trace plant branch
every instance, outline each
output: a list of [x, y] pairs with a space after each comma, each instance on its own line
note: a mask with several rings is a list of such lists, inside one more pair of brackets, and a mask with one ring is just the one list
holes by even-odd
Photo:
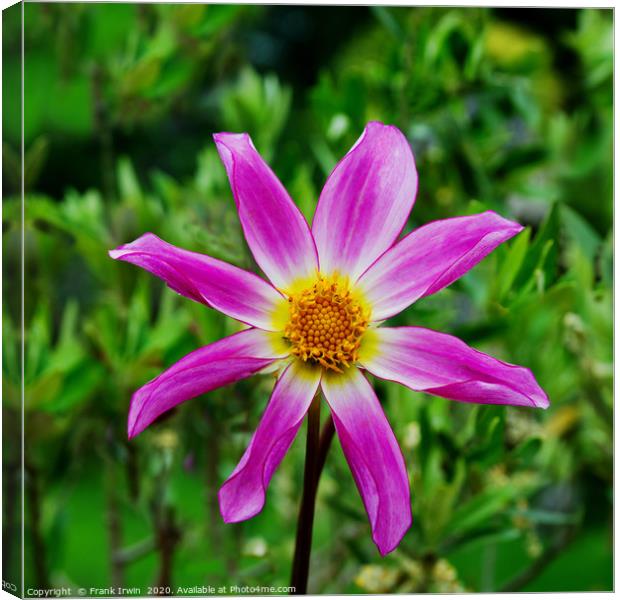
[[116, 551], [114, 558], [114, 562], [118, 564], [127, 564], [135, 561], [139, 559], [153, 551], [155, 547], [155, 540], [152, 538], [148, 538], [129, 546]]
[[516, 592], [522, 590], [526, 585], [532, 581], [567, 547], [571, 544], [575, 537], [577, 529], [576, 527], [571, 527], [563, 530], [556, 540], [547, 548], [543, 554], [528, 567], [502, 587], [501, 592]]
[[41, 521], [41, 509], [40, 476], [37, 468], [31, 464], [26, 466], [26, 489], [28, 496], [28, 512], [31, 538], [33, 551], [34, 573], [36, 583], [39, 588], [46, 589], [49, 585], [49, 579], [47, 570], [46, 549], [43, 534], [41, 530], [42, 526]]
[[333, 420], [330, 414], [327, 419], [324, 425], [320, 436], [318, 454], [316, 476], [316, 488], [318, 489], [319, 480], [326, 461], [327, 456], [335, 431]]
[[[156, 534], [157, 538], [156, 543], [160, 557], [159, 569], [157, 577], [157, 586], [165, 589], [172, 588], [172, 578], [174, 554], [176, 547], [180, 541], [181, 537], [181, 532], [176, 523], [174, 507], [170, 506], [162, 506], [160, 515], [156, 523]], [[171, 595], [166, 592], [162, 595]]]
[[118, 560], [119, 553], [122, 547], [123, 538], [116, 478], [115, 467], [110, 457], [106, 457], [106, 489], [105, 493], [106, 497], [106, 520], [108, 536], [109, 549], [110, 571], [112, 585], [116, 587], [122, 587], [124, 578], [124, 564]]
[[291, 578], [291, 585], [294, 589], [293, 593], [298, 595], [307, 593], [307, 586], [309, 570], [316, 491], [318, 486], [320, 458], [319, 454], [320, 440], [319, 434], [320, 424], [320, 398], [318, 394], [311, 403], [307, 419], [307, 433], [303, 491], [298, 520], [295, 550]]

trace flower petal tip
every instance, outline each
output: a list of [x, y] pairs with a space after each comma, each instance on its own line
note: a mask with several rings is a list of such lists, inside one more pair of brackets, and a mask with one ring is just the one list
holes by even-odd
[[127, 426], [127, 439], [130, 440], [134, 438], [141, 433], [144, 429], [144, 427], [139, 428], [136, 421], [132, 419], [131, 412], [130, 414]]
[[226, 524], [233, 524], [241, 521], [239, 521], [232, 518], [228, 518], [220, 511], [222, 518], [223, 522]]
[[224, 523], [229, 524], [237, 523], [242, 521], [243, 519], [236, 518], [236, 515], [232, 512], [224, 505], [224, 501], [221, 494], [222, 490], [220, 489], [218, 496], [219, 507], [221, 516]]
[[134, 409], [132, 408], [134, 405], [133, 400], [129, 411], [127, 426], [127, 431], [128, 441], [134, 438], [142, 432], [149, 424], [140, 424], [139, 419], [138, 420], [139, 415], [136, 415]]
[[113, 259], [117, 260], [122, 257], [124, 248], [123, 246], [120, 246], [114, 249], [108, 250], [108, 256]]
[[526, 227], [519, 223], [503, 216], [493, 210], [487, 210], [477, 216], [481, 216], [485, 215], [489, 217], [496, 219], [504, 225], [507, 230], [514, 230], [516, 235]]
[[366, 123], [365, 131], [373, 128], [378, 129], [389, 129], [398, 131], [398, 133], [403, 133], [396, 126], [389, 124], [383, 122], [378, 120], [373, 120]]
[[549, 398], [547, 394], [539, 384], [534, 374], [530, 368], [526, 367], [519, 367], [525, 373], [527, 378], [522, 390], [532, 403], [534, 408], [539, 408], [545, 410], [549, 408], [550, 404]]
[[246, 132], [233, 132], [224, 131], [218, 132], [212, 134], [214, 140], [223, 142], [227, 139], [233, 139], [237, 138], [240, 139], [244, 137], [248, 137], [250, 135]]
[[262, 512], [265, 502], [265, 495], [263, 492], [262, 501], [250, 503], [252, 504], [245, 503], [239, 498], [234, 489], [230, 490], [228, 484], [233, 480], [229, 480], [223, 484], [218, 493], [218, 500], [220, 511], [223, 521], [227, 524], [231, 524], [241, 522], [252, 518]]
[[220, 513], [225, 524], [233, 524], [242, 522], [251, 519], [262, 511], [262, 509], [252, 514], [239, 514], [232, 512], [229, 513], [224, 510], [220, 503]]
[[161, 239], [153, 233], [147, 232], [142, 235], [131, 242], [126, 244], [123, 244], [115, 248], [108, 251], [108, 255], [115, 260], [122, 260], [125, 255], [132, 252], [138, 252], [141, 250], [147, 249], [151, 243], [164, 243]]
[[252, 151], [256, 151], [256, 149], [250, 135], [246, 132], [239, 133], [223, 132], [213, 134], [213, 138], [219, 155], [230, 178], [235, 161], [235, 155], [247, 152], [249, 147]]
[[534, 398], [535, 406], [544, 410], [548, 409], [550, 405], [549, 399], [546, 393], [541, 389], [539, 394]]
[[525, 228], [526, 227], [517, 222], [512, 221], [508, 221], [508, 227], [507, 227], [512, 233], [513, 237], [518, 234], [522, 232]]
[[376, 544], [378, 549], [381, 556], [384, 557], [391, 553], [392, 552], [397, 548], [398, 544], [397, 544], [393, 546], [389, 546], [381, 547], [375, 540], [375, 544]]
[[253, 147], [253, 144], [250, 135], [246, 132], [239, 133], [225, 132], [213, 133], [213, 139], [219, 150], [223, 146], [228, 148], [230, 146], [234, 147], [235, 146], [246, 143]]
[[373, 535], [373, 540], [382, 557], [383, 557], [392, 552], [399, 546], [412, 524], [412, 519], [411, 512], [409, 512], [407, 522], [402, 524], [402, 532], [394, 534], [388, 536], [384, 536], [384, 539], [378, 539], [378, 536]]

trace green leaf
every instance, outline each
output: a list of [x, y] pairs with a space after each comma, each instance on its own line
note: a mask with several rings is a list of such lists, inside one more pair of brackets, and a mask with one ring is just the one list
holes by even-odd
[[118, 160], [117, 173], [120, 197], [132, 204], [137, 200], [138, 201], [143, 198], [142, 190], [131, 161], [126, 156]]
[[552, 285], [556, 279], [557, 258], [560, 229], [560, 209], [558, 204], [554, 202], [548, 215], [527, 252], [514, 281], [514, 288], [521, 292], [526, 288], [536, 285], [537, 280], [542, 281], [543, 289]]
[[510, 482], [502, 486], [493, 486], [485, 490], [468, 501], [460, 505], [454, 513], [446, 528], [451, 535], [460, 535], [487, 524], [490, 519], [503, 512], [506, 506], [517, 498], [530, 492], [536, 488], [536, 484], [531, 482], [520, 484]]
[[508, 293], [511, 289], [525, 258], [529, 245], [531, 230], [527, 227], [513, 241], [499, 269], [498, 275], [495, 281], [496, 292], [495, 295], [500, 301], [505, 298]]
[[592, 262], [598, 254], [602, 240], [594, 228], [577, 212], [567, 205], [562, 205], [561, 210], [561, 216], [564, 230], [571, 241], [579, 246], [584, 255]]

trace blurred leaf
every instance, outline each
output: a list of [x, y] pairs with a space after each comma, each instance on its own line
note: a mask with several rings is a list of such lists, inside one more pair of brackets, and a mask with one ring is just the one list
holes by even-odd
[[601, 241], [600, 237], [591, 225], [576, 212], [568, 206], [564, 205], [561, 209], [561, 215], [563, 224], [568, 235], [573, 242], [578, 244], [584, 254], [590, 261], [594, 261], [600, 247]]
[[527, 481], [522, 483], [509, 482], [501, 486], [496, 486], [484, 491], [470, 500], [462, 504], [455, 510], [452, 518], [446, 529], [453, 535], [459, 535], [485, 524], [494, 516], [502, 513], [505, 507], [517, 498], [532, 491], [536, 488], [536, 483]]
[[613, 37], [612, 33], [613, 23], [610, 12], [602, 10], [579, 11], [578, 18], [579, 27], [576, 33], [566, 34], [570, 44], [580, 52], [584, 59], [586, 76], [589, 85], [596, 86], [612, 77], [613, 69]]
[[559, 240], [560, 224], [560, 211], [559, 206], [556, 202], [551, 208], [545, 220], [529, 248], [514, 281], [515, 289], [523, 289], [529, 284], [534, 284], [537, 271], [543, 278], [543, 286], [548, 287], [555, 281], [556, 275], [557, 248]]
[[27, 191], [33, 188], [39, 176], [47, 157], [49, 150], [49, 145], [48, 140], [44, 137], [39, 137], [32, 143], [25, 154], [24, 161], [24, 172], [25, 180], [24, 184]]
[[230, 131], [249, 132], [265, 159], [269, 161], [273, 155], [273, 148], [288, 117], [292, 96], [290, 88], [283, 86], [275, 75], [270, 74], [262, 77], [250, 68], [246, 68], [241, 73], [237, 81], [234, 85], [223, 91], [220, 104], [225, 128]]
[[516, 277], [520, 270], [528, 250], [531, 230], [528, 228], [519, 234], [510, 245], [510, 249], [506, 254], [500, 267], [498, 275], [495, 281], [495, 286], [497, 290], [497, 296], [499, 300], [504, 299], [512, 287]]

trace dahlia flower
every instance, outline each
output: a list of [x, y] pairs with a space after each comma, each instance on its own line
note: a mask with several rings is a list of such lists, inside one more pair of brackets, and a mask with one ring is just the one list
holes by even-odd
[[271, 477], [291, 445], [319, 388], [327, 401], [339, 440], [368, 514], [374, 541], [382, 555], [394, 550], [411, 524], [410, 490], [404, 458], [379, 401], [364, 372], [401, 384], [414, 390], [458, 401], [546, 408], [549, 400], [528, 369], [500, 361], [474, 349], [455, 337], [420, 327], [385, 327], [380, 324], [423, 297], [433, 294], [459, 278], [499, 245], [523, 230], [520, 225], [491, 212], [431, 222], [398, 239], [415, 201], [418, 181], [414, 158], [406, 138], [397, 128], [372, 121], [352, 148], [335, 167], [321, 192], [311, 228], [246, 134], [220, 133], [213, 136], [228, 176], [247, 244], [268, 282], [257, 275], [208, 256], [172, 246], [151, 233], [109, 252], [111, 257], [140, 266], [166, 282], [176, 292], [211, 307], [247, 325], [244, 330], [190, 353], [133, 394], [128, 419], [128, 437], [136, 436], [164, 412], [189, 399], [270, 368], [279, 374], [266, 410], [240, 462], [218, 492], [221, 514], [227, 523], [251, 518], [262, 510]]

